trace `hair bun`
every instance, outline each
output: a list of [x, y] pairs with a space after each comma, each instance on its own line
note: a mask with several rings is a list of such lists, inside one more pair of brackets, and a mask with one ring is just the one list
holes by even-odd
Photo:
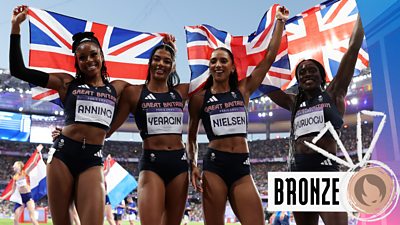
[[85, 38], [90, 38], [94, 37], [94, 33], [92, 32], [79, 32], [75, 34], [74, 34], [72, 38], [73, 41], [76, 42], [74, 41], [79, 41]]

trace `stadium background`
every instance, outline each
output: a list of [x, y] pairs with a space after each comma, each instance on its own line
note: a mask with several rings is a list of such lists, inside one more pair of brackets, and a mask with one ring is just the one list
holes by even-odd
[[[251, 113], [255, 115], [250, 127], [250, 148], [253, 165], [253, 174], [259, 187], [266, 183], [266, 172], [276, 169], [284, 168], [284, 163], [276, 161], [266, 164], [265, 161], [278, 159], [282, 159], [286, 156], [285, 146], [287, 142], [283, 137], [287, 136], [288, 125], [284, 118], [278, 121], [277, 116], [282, 114], [265, 98], [253, 102]], [[1, 69], [0, 78], [0, 111], [17, 113], [22, 112], [29, 115], [31, 122], [30, 128], [35, 127], [50, 128], [56, 124], [60, 124], [59, 119], [61, 112], [47, 105], [30, 101], [26, 84], [9, 78], [7, 69]], [[355, 150], [354, 112], [363, 109], [385, 109], [394, 107], [394, 105], [382, 107], [384, 98], [377, 99], [372, 105], [372, 92], [371, 77], [368, 71], [351, 84], [350, 92], [355, 92], [347, 97], [347, 104], [348, 113], [345, 120], [347, 127], [343, 129], [342, 140], [346, 141], [345, 147], [349, 150]], [[10, 178], [11, 170], [11, 164], [16, 160], [26, 160], [36, 144], [2, 140], [0, 144], [1, 149], [0, 160], [2, 167], [0, 177], [1, 189]], [[373, 29], [377, 17], [384, 13], [389, 7], [395, 5], [393, 9], [399, 7], [398, 0], [384, 2], [376, 11], [375, 2], [365, 1], [361, 13], [373, 11], [364, 25], [372, 25], [366, 31], [368, 40], [368, 31]], [[384, 15], [380, 21], [386, 21], [387, 29], [381, 30], [380, 35], [373, 36], [373, 41], [382, 47], [389, 47], [394, 51], [400, 46], [391, 39], [387, 39], [385, 44], [382, 40], [385, 35], [389, 35], [398, 25], [398, 19], [387, 19]], [[390, 53], [383, 52], [379, 57], [379, 62], [386, 65], [378, 68], [373, 66], [374, 76], [374, 92], [376, 92], [378, 84], [381, 94], [385, 91], [385, 81], [379, 76], [386, 67], [385, 74], [393, 74], [393, 70], [387, 71], [387, 65], [386, 58]], [[125, 158], [125, 154], [133, 154], [135, 159], [140, 152], [140, 144], [118, 142], [121, 151], [112, 152], [116, 156], [120, 154], [121, 158]], [[371, 120], [367, 120], [363, 129], [364, 137], [364, 146], [369, 143], [372, 132]], [[135, 162], [124, 162], [120, 160], [121, 164], [133, 174], [137, 175]], [[7, 215], [12, 206], [4, 202], [0, 206], [0, 215]], [[131, 119], [120, 131], [135, 130]], [[14, 6], [19, 3], [13, 1], [12, 3], [7, 3], [7, 7], [1, 8], [8, 10], [2, 15], [8, 15], [11, 10], [10, 4]], [[11, 119], [0, 116], [4, 120], [0, 120], [0, 125], [7, 124]], [[10, 219], [1, 219], [0, 224], [13, 224]], [[0, 24], [3, 28], [8, 21], [8, 17], [4, 16]], [[114, 142], [108, 141], [107, 148], [113, 149]], [[398, 93], [393, 98], [392, 103], [399, 99]], [[266, 140], [266, 133], [270, 133], [271, 140]], [[193, 192], [191, 198], [196, 200], [196, 196]], [[2, 49], [2, 55], [9, 51]], [[45, 200], [39, 204], [47, 205]], [[1, 67], [6, 67], [6, 64], [2, 62]], [[317, 4], [319, 1], [310, 4], [310, 6]], [[298, 12], [308, 7], [303, 6]], [[58, 10], [61, 5], [55, 5]], [[399, 151], [397, 146], [393, 151]], [[9, 42], [5, 39], [1, 43]], [[391, 76], [390, 80], [393, 80], [395, 76]], [[375, 99], [379, 96], [374, 93]], [[271, 125], [268, 131], [267, 124]], [[2, 57], [3, 62], [7, 57]], [[380, 51], [379, 46], [375, 48]], [[47, 144], [45, 151], [49, 148]], [[34, 111], [35, 107], [39, 111]], [[197, 207], [197, 203], [192, 203]], [[371, 61], [376, 60], [372, 57]], [[395, 84], [392, 89], [395, 90]]]
[[[18, 160], [27, 161], [38, 143], [44, 143], [44, 159], [51, 142], [51, 131], [54, 127], [63, 125], [63, 113], [62, 109], [51, 103], [32, 100], [30, 94], [28, 84], [10, 76], [8, 70], [0, 69], [0, 138], [0, 165], [4, 168], [0, 172], [0, 189], [3, 189], [8, 182], [12, 173], [12, 164]], [[266, 97], [252, 100], [249, 105], [249, 140], [250, 156], [252, 165], [251, 170], [258, 189], [262, 197], [265, 208], [267, 204], [267, 172], [274, 171], [285, 171], [288, 148], [289, 113], [280, 108]], [[345, 125], [342, 131], [341, 139], [351, 155], [355, 156], [356, 144], [356, 112], [365, 109], [372, 110], [372, 94], [371, 75], [368, 69], [353, 79], [348, 92], [346, 103]], [[137, 178], [138, 174], [138, 160], [142, 151], [141, 144], [138, 140], [137, 128], [131, 115], [123, 126], [110, 138], [105, 142], [104, 155], [110, 154], [126, 169]], [[200, 195], [189, 188], [189, 201], [192, 209], [191, 216], [191, 221], [202, 221]], [[363, 118], [363, 148], [368, 147], [372, 137], [372, 130], [373, 126], [371, 118]], [[12, 218], [12, 203], [4, 202], [0, 204], [0, 217], [7, 218]], [[203, 143], [199, 143], [199, 159], [206, 150], [205, 135], [201, 129], [200, 134]], [[41, 207], [47, 207], [47, 200], [43, 199], [35, 204]], [[228, 207], [226, 218], [235, 221]], [[187, 109], [185, 109], [185, 124], [187, 124]], [[0, 224], [4, 223], [0, 219]], [[136, 196], [135, 192], [131, 193]]]

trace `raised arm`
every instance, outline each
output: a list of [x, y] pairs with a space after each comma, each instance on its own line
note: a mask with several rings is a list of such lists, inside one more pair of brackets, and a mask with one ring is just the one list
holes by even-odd
[[339, 102], [343, 101], [343, 100], [347, 93], [348, 87], [351, 81], [354, 71], [356, 62], [358, 57], [358, 53], [363, 41], [364, 33], [360, 17], [359, 15], [353, 29], [353, 31], [349, 42], [349, 46], [347, 51], [344, 55], [340, 63], [337, 73], [335, 77], [332, 81], [327, 88], [327, 92], [337, 101], [337, 99], [343, 99]]
[[244, 96], [250, 96], [260, 85], [264, 79], [267, 73], [275, 60], [277, 54], [280, 47], [283, 32], [286, 20], [287, 20], [289, 15], [289, 11], [285, 7], [281, 6], [278, 10], [276, 16], [277, 19], [275, 28], [270, 42], [268, 46], [267, 52], [264, 57], [259, 64], [255, 68], [250, 76], [240, 81], [239, 85], [240, 91], [246, 95]]
[[285, 92], [280, 89], [277, 89], [277, 90], [267, 93], [267, 95], [273, 102], [281, 107], [290, 111], [293, 105], [295, 97], [295, 95], [285, 93]]
[[110, 137], [126, 120], [131, 112], [134, 113], [138, 102], [141, 88], [140, 89], [141, 86], [136, 85], [132, 85], [125, 88], [122, 93], [118, 103], [116, 115], [115, 115], [113, 120], [111, 124], [111, 127], [107, 134], [107, 137]]
[[201, 108], [203, 102], [204, 96], [204, 92], [196, 94], [190, 98], [189, 103], [189, 115], [190, 117], [189, 122], [188, 135], [187, 152], [189, 161], [189, 165], [191, 173], [190, 176], [192, 185], [196, 191], [202, 192], [202, 184], [200, 171], [197, 166], [198, 158], [198, 149], [197, 138], [200, 118]]
[[176, 53], [177, 49], [176, 44], [175, 45], [176, 40], [175, 36], [174, 36], [170, 34], [166, 34], [163, 39], [163, 42], [166, 44], [170, 45], [175, 51]]
[[20, 24], [26, 19], [28, 11], [28, 6], [17, 6], [13, 11], [12, 18], [12, 22], [10, 40], [9, 62], [10, 70], [10, 74], [15, 77], [35, 85], [56, 90], [59, 92], [61, 98], [62, 100], [66, 91], [66, 83], [72, 81], [73, 77], [68, 74], [64, 73], [55, 73], [49, 74], [38, 70], [30, 69], [26, 68], [23, 59], [20, 44]]
[[[27, 173], [29, 176], [29, 174], [34, 167], [35, 163], [31, 163], [28, 167], [25, 168], [26, 175]], [[40, 153], [43, 148], [43, 146], [44, 145], [40, 144], [36, 147], [36, 151], [37, 149]], [[36, 154], [33, 160], [33, 162], [36, 162], [39, 156], [39, 154]]]
[[187, 83], [182, 83], [184, 84], [179, 84], [176, 88], [176, 89], [181, 96], [184, 101], [186, 101], [189, 97], [188, 93], [189, 91], [189, 84]]
[[117, 93], [117, 98], [120, 98], [121, 94], [122, 96], [123, 91], [125, 88], [130, 86], [131, 85], [127, 82], [122, 80], [113, 80], [111, 83], [115, 89]]
[[[184, 101], [186, 101], [188, 98], [189, 84], [187, 83], [183, 83], [176, 86], [175, 89], [181, 96]], [[174, 36], [170, 34], [166, 34], [168, 35], [164, 36], [163, 41], [164, 43], [169, 45], [174, 49], [175, 53], [175, 56], [177, 53], [176, 40]], [[174, 61], [173, 69], [176, 73], [176, 61]]]

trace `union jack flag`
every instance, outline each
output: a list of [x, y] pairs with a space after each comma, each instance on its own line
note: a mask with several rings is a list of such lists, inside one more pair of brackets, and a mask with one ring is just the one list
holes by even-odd
[[[92, 31], [99, 40], [103, 50], [106, 62], [107, 69], [111, 79], [121, 79], [133, 84], [144, 83], [147, 73], [148, 62], [152, 49], [161, 43], [163, 38], [163, 34], [141, 32], [128, 30], [75, 18], [56, 13], [33, 8], [29, 8], [30, 42], [30, 49], [29, 64], [30, 68], [38, 69], [47, 72], [64, 72], [75, 76], [74, 59], [74, 55], [72, 52], [72, 37], [75, 33], [87, 31]], [[38, 87], [32, 87], [32, 98], [36, 100], [46, 100], [61, 105], [58, 94], [56, 91]]]
[[[288, 52], [289, 52], [290, 66], [292, 69], [292, 78], [291, 82], [286, 84], [283, 88], [289, 87], [295, 84], [296, 80], [294, 74], [294, 70], [298, 62], [304, 59], [312, 58], [318, 61], [324, 66], [327, 73], [327, 82], [331, 81], [336, 74], [341, 60], [348, 47], [350, 37], [352, 33], [353, 27], [357, 18], [358, 11], [355, 0], [328, 0], [288, 20], [286, 26], [287, 37], [289, 45]], [[359, 74], [361, 70], [368, 66], [369, 58], [366, 47], [365, 38], [359, 53], [355, 71], [355, 75]]]
[[[224, 31], [219, 30], [209, 25], [185, 26], [186, 34], [186, 38], [189, 64], [191, 71], [191, 79], [189, 93], [190, 95], [202, 88], [209, 74], [209, 60], [214, 49], [220, 47], [224, 47], [231, 50], [234, 56], [235, 64], [238, 74], [240, 80], [250, 75], [259, 62], [263, 59], [266, 53], [268, 45], [272, 37], [275, 23], [275, 16], [278, 9], [279, 5], [275, 4], [267, 11], [261, 20], [257, 30], [249, 36], [234, 36]], [[259, 97], [269, 91], [275, 90], [290, 81], [291, 79], [287, 48], [288, 48], [286, 36], [284, 31], [280, 48], [275, 61], [259, 89], [252, 95], [252, 98]]]

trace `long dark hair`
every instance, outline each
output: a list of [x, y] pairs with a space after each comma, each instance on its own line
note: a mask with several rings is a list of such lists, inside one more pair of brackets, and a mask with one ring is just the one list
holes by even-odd
[[[231, 89], [232, 90], [236, 90], [238, 86], [238, 76], [236, 68], [230, 75], [229, 78], [229, 85]], [[233, 66], [234, 64], [234, 57], [231, 51], [228, 49], [224, 47], [219, 47], [215, 49], [214, 50], [213, 52], [220, 50], [227, 52], [229, 56], [232, 61]], [[211, 74], [211, 72], [209, 76], [207, 79], [203, 88], [204, 89], [208, 89], [212, 87], [213, 83], [213, 78]]]
[[[153, 49], [152, 53], [151, 53], [148, 65], [147, 77], [145, 83], [146, 84], [148, 84], [150, 81], [151, 77], [150, 73], [151, 65], [153, 60], [154, 54], [155, 54], [157, 50], [162, 49], [167, 51], [170, 53], [173, 63], [175, 63], [175, 51], [173, 47], [167, 44], [161, 44]], [[171, 89], [175, 87], [180, 84], [180, 80], [179, 76], [176, 71], [176, 69], [169, 74], [167, 81], [168, 88]]]
[[[289, 153], [289, 157], [288, 164], [292, 163], [291, 162], [294, 149], [295, 140], [294, 133], [294, 124], [295, 116], [301, 103], [305, 101], [305, 93], [303, 89], [299, 86], [298, 87], [298, 93], [296, 94], [294, 103], [291, 109], [291, 125], [290, 136]], [[295, 70], [295, 75], [298, 82], [300, 64], [306, 61], [310, 61], [314, 63], [317, 67], [320, 73], [322, 81], [320, 85], [322, 90], [324, 90], [326, 82], [326, 73], [324, 68], [322, 64], [316, 60], [312, 59], [305, 59], [298, 63]], [[290, 169], [290, 164], [289, 166]]]
[[[93, 32], [81, 32], [74, 34], [72, 38], [73, 40], [72, 48], [72, 52], [75, 53], [78, 46], [82, 43], [86, 42], [90, 42], [95, 43], [99, 47], [101, 55], [102, 55], [104, 60], [104, 53], [103, 53], [101, 45], [97, 37], [95, 37]], [[105, 63], [105, 60], [102, 61], [101, 71], [101, 75], [103, 82], [108, 83], [109, 81], [109, 77]], [[78, 63], [78, 60], [75, 54], [75, 63], [76, 75], [76, 79], [81, 80], [83, 80], [84, 73], [80, 70]]]

